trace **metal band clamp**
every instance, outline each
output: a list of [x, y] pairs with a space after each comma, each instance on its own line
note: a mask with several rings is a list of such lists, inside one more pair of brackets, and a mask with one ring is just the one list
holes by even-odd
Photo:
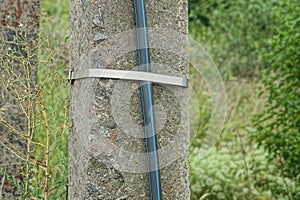
[[178, 86], [184, 87], [188, 87], [188, 79], [184, 77], [180, 77], [160, 74], [151, 72], [135, 71], [118, 70], [106, 69], [85, 69], [76, 71], [70, 70], [69, 72], [69, 76], [68, 80], [69, 82], [73, 80], [87, 78], [107, 78], [114, 79], [131, 80], [144, 81], [148, 81], [152, 82]]

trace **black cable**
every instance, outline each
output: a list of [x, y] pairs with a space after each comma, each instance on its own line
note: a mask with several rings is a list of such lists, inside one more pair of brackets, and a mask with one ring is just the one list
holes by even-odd
[[[148, 176], [150, 188], [150, 200], [161, 200], [161, 188], [159, 166], [158, 154], [157, 147], [157, 141], [155, 131], [155, 124], [153, 108], [152, 83], [150, 82], [140, 82], [140, 88], [142, 99], [142, 107], [144, 119], [144, 127], [146, 142], [146, 146], [148, 161]], [[148, 39], [146, 17], [144, 0], [134, 0], [134, 5], [136, 21], [136, 30], [138, 45], [138, 57], [139, 71], [145, 71], [150, 72], [150, 60], [148, 44]]]

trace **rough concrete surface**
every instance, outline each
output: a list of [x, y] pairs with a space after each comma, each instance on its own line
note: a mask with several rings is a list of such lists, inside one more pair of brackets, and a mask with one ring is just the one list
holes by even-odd
[[[137, 200], [150, 199], [147, 171], [141, 102], [139, 90], [139, 83], [135, 81], [113, 80], [95, 78], [75, 80], [72, 86], [71, 115], [74, 127], [69, 137], [70, 166], [69, 171], [69, 200], [84, 199], [132, 199]], [[74, 70], [93, 68], [105, 68], [123, 70], [137, 70], [138, 59], [136, 48], [135, 21], [133, 0], [93, 0], [80, 2], [71, 0], [71, 65]], [[172, 200], [190, 199], [189, 183], [188, 158], [189, 124], [188, 119], [188, 89], [179, 87], [154, 84], [153, 90], [154, 98], [154, 106], [160, 163], [162, 167], [161, 174], [163, 199]], [[151, 48], [151, 67], [153, 72], [177, 76], [188, 76], [187, 41], [187, 0], [145, 0], [148, 26], [152, 28], [149, 32], [149, 41]], [[164, 68], [161, 64], [169, 66]]]
[[[20, 1], [14, 0], [0, 0], [0, 42], [1, 60], [5, 62], [8, 61], [5, 55], [12, 49], [16, 49], [15, 56], [23, 56], [25, 60], [27, 57], [27, 53], [21, 45], [15, 44], [8, 44], [13, 42], [15, 37], [20, 34], [23, 39], [28, 40], [28, 46], [35, 44], [38, 38], [40, 7], [39, 8], [40, 0], [34, 0], [29, 1], [21, 0]], [[7, 177], [14, 176], [18, 181], [18, 179], [22, 181], [22, 177], [21, 173], [24, 168], [24, 163], [12, 153], [0, 144], [0, 162], [2, 174], [0, 174], [0, 184], [2, 191], [2, 198], [6, 200], [15, 199], [19, 196], [16, 188], [13, 183], [7, 181], [2, 184], [3, 176]], [[11, 94], [3, 88], [0, 88], [0, 111], [1, 109], [0, 115], [3, 119], [14, 126], [17, 130], [26, 132], [27, 128], [27, 121], [25, 116], [19, 105], [18, 101], [10, 96]], [[10, 143], [14, 145], [18, 150], [24, 153], [26, 152], [26, 140], [17, 136], [0, 124], [0, 128], [1, 142], [6, 145]], [[26, 75], [23, 73], [21, 63], [16, 62], [10, 67], [13, 67], [16, 74], [24, 74], [20, 76], [21, 81]], [[2, 64], [0, 67], [0, 74], [3, 79], [4, 73], [4, 69]], [[36, 57], [32, 57], [30, 61], [34, 66], [37, 62]], [[32, 77], [32, 85], [35, 81], [35, 73]]]

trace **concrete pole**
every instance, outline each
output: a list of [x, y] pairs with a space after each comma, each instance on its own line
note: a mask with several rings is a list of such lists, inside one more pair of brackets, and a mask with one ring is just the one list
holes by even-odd
[[[71, 119], [73, 127], [69, 137], [69, 185], [68, 196], [69, 200], [94, 199], [150, 199], [143, 127], [143, 120], [139, 88], [139, 82], [135, 81], [90, 78], [74, 80], [71, 89]], [[91, 68], [103, 68], [119, 70], [137, 70], [138, 63], [133, 0], [101, 0], [79, 1], [71, 0], [71, 67], [75, 71]], [[154, 84], [153, 90], [154, 96], [154, 106], [161, 172], [162, 192], [163, 199], [190, 199], [188, 160], [189, 126], [188, 117], [188, 92], [186, 88]], [[151, 48], [151, 55], [152, 71], [158, 73], [177, 76], [188, 76], [187, 40], [188, 24], [187, 0], [146, 0], [146, 9], [149, 31], [149, 41]]]
[[[9, 52], [17, 57], [22, 57], [22, 59], [29, 59], [31, 64], [35, 68], [31, 78], [31, 84], [34, 84], [36, 80], [37, 54], [37, 47], [39, 26], [40, 6], [40, 0], [0, 0], [0, 42], [1, 60], [5, 60], [5, 62], [9, 62], [5, 56]], [[0, 123], [0, 133], [1, 137], [0, 154], [0, 164], [3, 172], [0, 178], [1, 194], [0, 198], [7, 199], [16, 199], [19, 195], [16, 188], [12, 182], [2, 181], [8, 177], [14, 177], [22, 182], [23, 178], [24, 178], [22, 174], [25, 168], [25, 162], [23, 161], [5, 147], [9, 147], [9, 144], [13, 145], [19, 152], [26, 154], [27, 150], [27, 146], [26, 139], [22, 138], [8, 129], [3, 123]], [[10, 96], [10, 91], [1, 87], [0, 94], [0, 117], [9, 124], [13, 126], [18, 131], [27, 132], [28, 128], [27, 119], [17, 100]], [[26, 74], [23, 73], [24, 66], [20, 63], [16, 62], [10, 66], [13, 71], [20, 76], [19, 79], [24, 82]], [[28, 58], [29, 53], [27, 51], [20, 43], [11, 44], [17, 36], [21, 36], [26, 42], [30, 48], [31, 54], [36, 56]], [[0, 74], [4, 79], [4, 65], [0, 64]], [[19, 83], [11, 83], [15, 85]]]

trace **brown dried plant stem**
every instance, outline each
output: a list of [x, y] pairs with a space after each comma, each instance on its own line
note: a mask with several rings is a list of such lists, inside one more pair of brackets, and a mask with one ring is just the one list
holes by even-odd
[[48, 121], [47, 112], [45, 107], [41, 102], [40, 106], [41, 106], [42, 113], [44, 120], [43, 118], [45, 125], [44, 123], [46, 130], [46, 134], [45, 153], [45, 167], [44, 186], [44, 200], [47, 200], [49, 195], [49, 182], [50, 168], [49, 164], [50, 158], [50, 149], [49, 151], [50, 145], [50, 133]]
[[25, 181], [25, 194], [28, 194], [29, 190], [29, 183], [30, 165], [31, 147], [33, 135], [34, 119], [35, 116], [34, 111], [34, 104], [33, 95], [31, 94], [32, 88], [31, 78], [32, 74], [32, 67], [30, 63], [31, 62], [29, 62], [24, 65], [26, 74], [27, 89], [28, 93], [27, 95], [28, 100], [27, 111], [27, 141], [26, 158], [26, 162]]

